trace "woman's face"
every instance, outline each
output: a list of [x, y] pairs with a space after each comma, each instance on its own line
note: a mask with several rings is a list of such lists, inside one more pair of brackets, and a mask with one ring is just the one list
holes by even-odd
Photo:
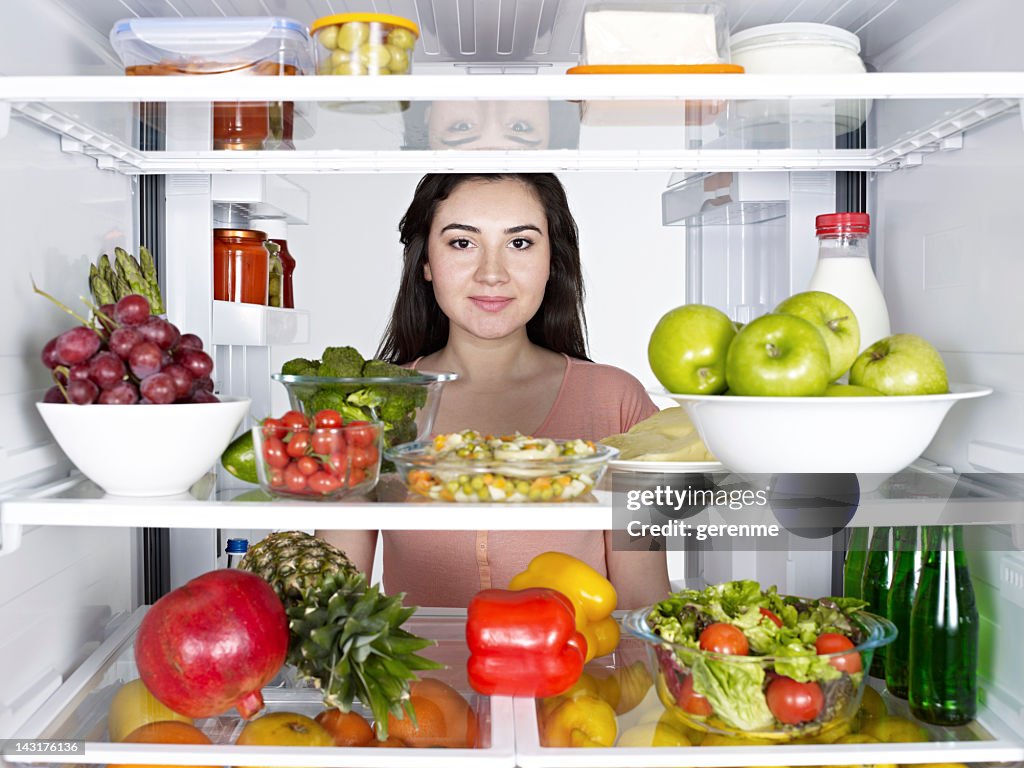
[[477, 101], [466, 102], [452, 101], [439, 101], [431, 103], [427, 116], [427, 129], [429, 149], [542, 149], [549, 146], [551, 130], [549, 104], [545, 101], [525, 101], [499, 102]]
[[504, 338], [524, 328], [541, 306], [550, 270], [550, 248], [545, 211], [531, 188], [517, 180], [487, 180], [475, 179], [461, 183], [436, 209], [427, 244], [428, 263], [424, 267], [424, 277], [433, 284], [435, 298], [452, 325], [453, 332], [457, 329], [477, 338], [490, 340]]

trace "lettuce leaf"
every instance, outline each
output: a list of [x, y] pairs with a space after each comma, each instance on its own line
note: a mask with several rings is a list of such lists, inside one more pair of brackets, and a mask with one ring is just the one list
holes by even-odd
[[732, 727], [741, 730], [760, 730], [771, 727], [774, 723], [774, 718], [768, 707], [762, 688], [766, 674], [759, 663], [737, 663], [700, 657], [695, 659], [692, 668], [694, 692], [706, 697], [713, 708], [716, 716]]

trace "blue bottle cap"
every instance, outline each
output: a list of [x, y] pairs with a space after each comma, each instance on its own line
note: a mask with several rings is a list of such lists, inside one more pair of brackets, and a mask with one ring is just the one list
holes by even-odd
[[226, 553], [231, 554], [243, 554], [247, 552], [248, 546], [248, 540], [243, 538], [233, 538], [228, 540], [226, 546]]

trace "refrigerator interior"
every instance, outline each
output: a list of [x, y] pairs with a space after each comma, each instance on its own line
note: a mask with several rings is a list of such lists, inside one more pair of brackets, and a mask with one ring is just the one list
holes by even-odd
[[[989, 384], [996, 394], [954, 410], [924, 457], [942, 472], [1024, 472], [1024, 305], [1018, 297], [1024, 271], [1015, 234], [1019, 182], [1024, 176], [1024, 127], [1015, 109], [942, 144], [942, 151], [910, 156], [900, 170], [879, 169], [867, 182], [875, 268], [887, 296], [894, 331], [916, 332], [934, 341], [948, 363], [952, 380]], [[25, 498], [71, 469], [32, 407], [48, 384], [37, 357], [44, 342], [67, 326], [65, 315], [30, 290], [29, 279], [66, 302], [76, 302], [90, 261], [117, 246], [137, 246], [139, 175], [100, 167], [70, 139], [20, 114], [0, 139], [0, 209], [7, 224], [0, 314], [7, 330], [0, 351], [6, 376], [0, 406], [6, 427], [0, 464], [0, 498]], [[295, 291], [305, 319], [300, 343], [276, 345], [223, 344], [216, 351], [220, 385], [276, 413], [286, 405], [285, 391], [264, 375], [292, 357], [317, 357], [326, 345], [351, 344], [367, 355], [376, 350], [401, 268], [397, 226], [420, 172], [295, 173], [285, 177], [309, 194], [288, 236], [296, 260]], [[4, 527], [0, 559], [0, 625], [16, 627], [0, 644], [0, 736], [11, 735], [142, 600], [137, 528], [18, 524]], [[560, 170], [580, 230], [592, 359], [626, 368], [648, 385], [657, 385], [646, 362], [646, 337], [663, 311], [691, 299], [695, 227], [663, 225], [662, 195], [683, 178], [664, 169], [617, 171], [605, 166], [598, 170]], [[728, 5], [734, 31], [770, 21], [825, 21], [859, 32], [865, 59], [879, 71], [1021, 71], [1024, 60], [1010, 30], [1024, 26], [1024, 8], [1011, 0], [817, 0], [797, 4], [732, 0]], [[417, 18], [424, 30], [417, 72], [558, 75], [576, 58], [582, 1], [501, 3], [373, 2], [374, 9]], [[120, 68], [105, 38], [114, 20], [131, 15], [287, 14], [308, 23], [321, 14], [354, 10], [355, 2], [261, 2], [25, 0], [4, 5], [0, 27], [0, 74], [119, 74]], [[1024, 672], [1011, 639], [1024, 634], [1024, 533], [1019, 525], [971, 526], [973, 576], [983, 617], [981, 668], [986, 706], [1019, 730], [1024, 730]], [[792, 208], [808, 198], [796, 196], [784, 205], [785, 216], [746, 226], [743, 237], [787, 252], [757, 280], [775, 281], [777, 291], [797, 290], [814, 257], [813, 230], [796, 226], [816, 211]], [[362, 118], [317, 108], [309, 149], [396, 150], [403, 139], [401, 115]], [[168, 255], [207, 247], [212, 214], [201, 168], [168, 184], [173, 200], [165, 223]], [[785, 554], [712, 564], [708, 576], [773, 578], [790, 591], [828, 591], [829, 575], [813, 556]], [[961, 104], [953, 99], [907, 99], [876, 103], [869, 119], [878, 144], [934, 121]], [[164, 265], [169, 312], [200, 332], [211, 327], [209, 290], [189, 281], [201, 259]], [[217, 565], [214, 530], [182, 528], [172, 531], [172, 547], [189, 555], [177, 565], [172, 582]], [[669, 129], [623, 130], [595, 125], [581, 128], [580, 148], [600, 150], [639, 138], [667, 154], [680, 134]], [[124, 105], [79, 103], [73, 113], [118, 137]], [[791, 173], [792, 187], [827, 198], [834, 193], [829, 168]], [[742, 277], [742, 270], [707, 280], [709, 292]], [[673, 578], [683, 578], [683, 563], [677, 556], [671, 563]]]

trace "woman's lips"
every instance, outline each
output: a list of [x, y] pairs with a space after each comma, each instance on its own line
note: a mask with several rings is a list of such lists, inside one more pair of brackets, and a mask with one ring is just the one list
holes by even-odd
[[478, 296], [473, 296], [469, 298], [476, 306], [487, 312], [498, 312], [505, 308], [513, 299], [506, 297]]

